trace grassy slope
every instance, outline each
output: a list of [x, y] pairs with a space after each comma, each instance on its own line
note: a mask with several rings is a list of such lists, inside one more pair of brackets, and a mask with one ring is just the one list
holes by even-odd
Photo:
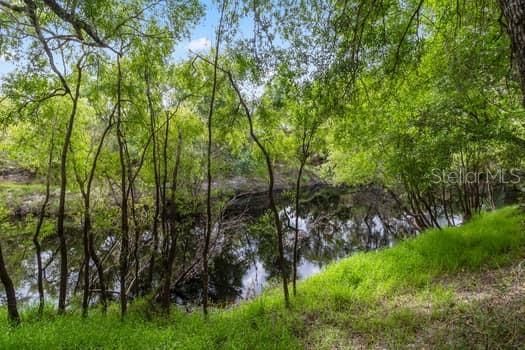
[[[391, 248], [376, 252], [358, 254], [329, 266], [325, 271], [299, 284], [299, 295], [293, 299], [292, 311], [284, 311], [279, 290], [269, 290], [264, 296], [229, 310], [215, 310], [206, 322], [199, 314], [176, 313], [170, 320], [156, 318], [148, 320], [140, 305], [135, 304], [127, 321], [120, 322], [115, 309], [106, 318], [93, 311], [89, 319], [83, 320], [75, 314], [62, 317], [48, 315], [44, 321], [35, 321], [33, 312], [26, 312], [22, 326], [11, 331], [5, 323], [0, 326], [0, 349], [102, 348], [141, 349], [157, 348], [204, 349], [282, 349], [307, 348], [316, 349], [386, 347], [403, 347], [411, 343], [416, 347], [513, 347], [524, 341], [525, 329], [523, 280], [520, 270], [508, 268], [525, 258], [525, 234], [522, 228], [523, 215], [515, 208], [506, 208], [496, 212], [485, 214], [462, 227], [439, 231], [433, 230]], [[493, 304], [491, 296], [502, 300], [501, 295], [508, 295], [508, 287], [514, 297], [505, 302]], [[491, 276], [492, 271], [502, 271], [491, 281], [483, 282], [484, 276]], [[483, 288], [501, 294], [479, 297]]]

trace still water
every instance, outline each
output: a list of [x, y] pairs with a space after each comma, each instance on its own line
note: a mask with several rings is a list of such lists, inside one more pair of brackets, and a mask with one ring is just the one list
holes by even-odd
[[[298, 276], [301, 280], [319, 272], [329, 263], [350, 255], [355, 252], [372, 250], [390, 246], [398, 240], [417, 234], [410, 217], [399, 208], [391, 196], [379, 188], [371, 187], [355, 189], [338, 188], [325, 186], [305, 190], [298, 222], [299, 234], [299, 255]], [[225, 214], [221, 229], [216, 229], [210, 262], [210, 297], [215, 304], [226, 305], [257, 296], [266, 288], [278, 282], [278, 276], [275, 235], [265, 203], [266, 194], [257, 194], [235, 202]], [[10, 259], [10, 266], [17, 266], [13, 277], [17, 285], [17, 293], [22, 304], [35, 303], [37, 299], [35, 261], [33, 249], [29, 242], [10, 241], [6, 253]], [[190, 305], [198, 303], [202, 291], [198, 267], [173, 287], [172, 293], [174, 303]], [[47, 302], [52, 303], [55, 299], [58, 280], [58, 259], [55, 240], [51, 240], [44, 245], [45, 285]], [[290, 274], [292, 257], [295, 219], [296, 214], [290, 205], [291, 201], [289, 195], [283, 192], [278, 195], [281, 210], [280, 214], [285, 230], [285, 251]], [[70, 239], [70, 262], [71, 268], [69, 278], [71, 294], [81, 292], [79, 273], [82, 262], [82, 248], [78, 239]], [[182, 272], [185, 266], [191, 266], [192, 256], [197, 256], [198, 244], [202, 230], [197, 225], [189, 231], [188, 239], [180, 245], [180, 254], [185, 257], [176, 263]], [[118, 241], [116, 234], [109, 235], [98, 244], [100, 256], [109, 256], [105, 264], [118, 266], [114, 252]], [[118, 269], [109, 267], [107, 271], [110, 291], [115, 298], [118, 294]], [[149, 231], [141, 234], [143, 240], [147, 242]], [[71, 237], [81, 237], [77, 232]]]

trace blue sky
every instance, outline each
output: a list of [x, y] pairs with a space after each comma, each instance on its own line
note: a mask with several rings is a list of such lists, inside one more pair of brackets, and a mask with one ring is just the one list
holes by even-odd
[[209, 50], [215, 37], [215, 31], [219, 21], [219, 12], [216, 5], [210, 0], [206, 0], [201, 2], [205, 7], [205, 14], [197, 25], [191, 30], [189, 38], [180, 42], [175, 49], [174, 57], [178, 60], [183, 59], [187, 56], [189, 48], [193, 51]]
[[1, 54], [0, 56], [0, 77], [1, 77], [5, 74], [13, 69], [15, 67], [10, 63], [5, 61], [4, 57]]

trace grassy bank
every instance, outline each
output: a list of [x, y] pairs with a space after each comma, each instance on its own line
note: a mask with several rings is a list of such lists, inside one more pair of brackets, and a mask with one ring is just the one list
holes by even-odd
[[0, 327], [0, 349], [82, 349], [86, 348], [121, 349], [292, 349], [296, 348], [327, 349], [351, 348], [423, 346], [433, 348], [466, 347], [492, 348], [517, 346], [525, 341], [525, 294], [520, 262], [525, 258], [525, 234], [522, 223], [524, 216], [517, 208], [505, 208], [479, 217], [462, 227], [428, 231], [418, 237], [381, 251], [358, 254], [329, 266], [321, 273], [298, 284], [299, 295], [293, 299], [292, 311], [284, 310], [280, 290], [270, 290], [261, 297], [228, 310], [214, 310], [207, 321], [198, 312], [190, 314], [179, 312], [166, 319], [146, 314], [139, 303], [132, 305], [129, 317], [125, 322], [120, 322], [116, 308], [105, 317], [95, 311], [85, 320], [74, 314], [58, 317], [50, 313], [42, 320], [36, 320], [32, 311], [24, 312], [22, 326], [12, 330], [3, 322]]

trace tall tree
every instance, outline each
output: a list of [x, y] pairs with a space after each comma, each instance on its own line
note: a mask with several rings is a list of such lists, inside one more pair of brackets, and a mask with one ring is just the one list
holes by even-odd
[[209, 109], [207, 121], [207, 131], [208, 135], [206, 160], [207, 164], [207, 182], [206, 205], [206, 223], [204, 243], [204, 248], [202, 253], [203, 275], [202, 273], [203, 293], [203, 301], [202, 303], [204, 316], [208, 314], [208, 291], [209, 287], [208, 260], [210, 242], [213, 225], [212, 200], [211, 196], [212, 192], [212, 148], [213, 144], [212, 129], [213, 116], [214, 112], [217, 89], [217, 83], [218, 65], [220, 45], [223, 28], [222, 29], [227, 1], [223, 0], [220, 12], [220, 18], [217, 30], [214, 56], [213, 61], [213, 70], [212, 85]]
[[[84, 254], [83, 260], [84, 272], [83, 286], [82, 307], [82, 314], [85, 318], [88, 315], [89, 297], [91, 293], [90, 286], [91, 277], [90, 274], [90, 264], [93, 260], [98, 273], [100, 289], [100, 298], [104, 314], [107, 308], [106, 286], [103, 269], [97, 252], [94, 248], [94, 241], [92, 229], [91, 197], [94, 180], [99, 158], [100, 158], [105, 140], [110, 130], [113, 126], [113, 116], [115, 109], [110, 113], [108, 124], [104, 129], [96, 147], [93, 158], [85, 176], [81, 176], [81, 171], [77, 166], [76, 162], [73, 162], [75, 175], [83, 200], [83, 207], [82, 242]], [[90, 163], [86, 160], [86, 164]]]
[[127, 172], [125, 152], [125, 144], [123, 131], [122, 94], [122, 82], [121, 53], [117, 57], [117, 99], [116, 104], [117, 108], [116, 117], [116, 129], [119, 153], [120, 173], [120, 184], [121, 198], [120, 202], [121, 216], [121, 232], [119, 264], [119, 270], [120, 274], [119, 279], [120, 297], [121, 317], [125, 317], [127, 313], [128, 301], [126, 277], [127, 279], [129, 260], [129, 220], [128, 201], [128, 191]]
[[288, 271], [286, 267], [286, 261], [284, 249], [284, 236], [283, 227], [276, 201], [274, 192], [275, 178], [274, 164], [269, 151], [266, 146], [262, 143], [255, 130], [253, 114], [249, 106], [231, 72], [226, 70], [226, 73], [229, 81], [237, 96], [249, 125], [249, 132], [250, 136], [257, 146], [260, 151], [263, 155], [267, 170], [268, 178], [268, 194], [269, 206], [272, 213], [277, 239], [278, 263], [281, 274], [284, 299], [286, 308], [290, 307], [288, 284]]

